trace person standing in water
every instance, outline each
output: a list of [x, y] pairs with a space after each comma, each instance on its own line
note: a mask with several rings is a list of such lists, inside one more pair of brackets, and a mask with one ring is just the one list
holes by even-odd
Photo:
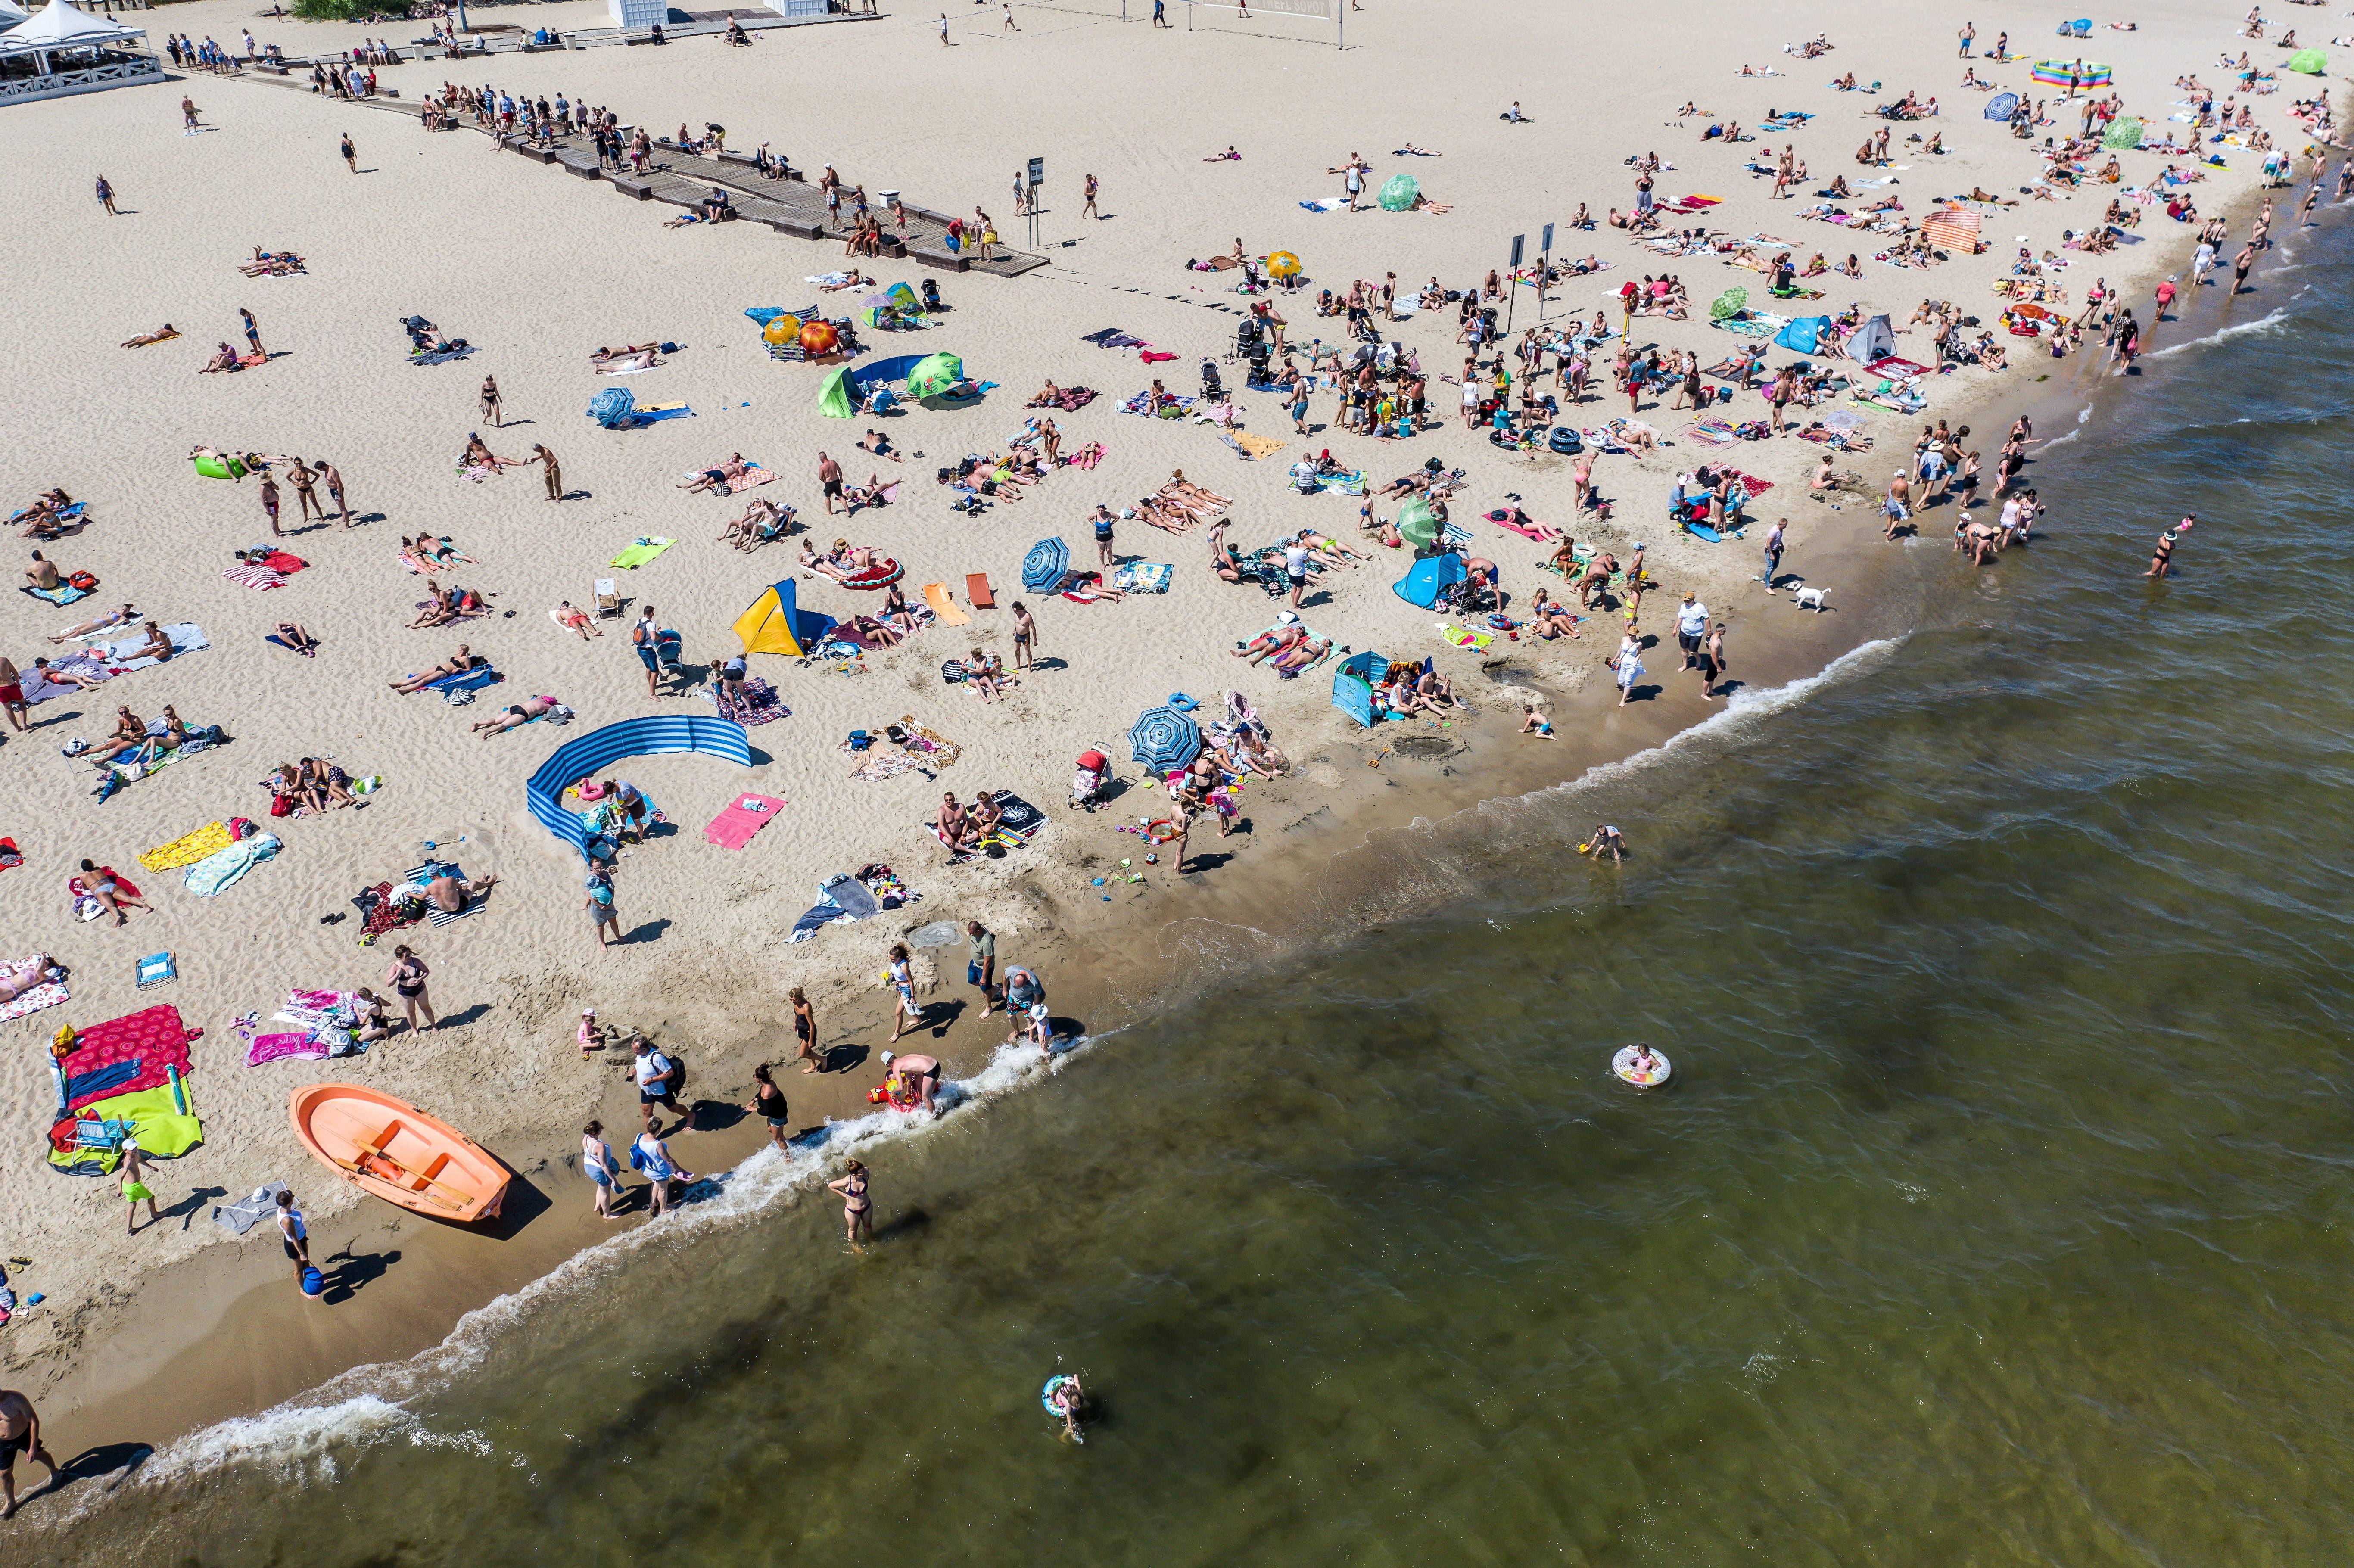
[[601, 1120], [592, 1119], [584, 1126], [582, 1137], [582, 1171], [593, 1184], [595, 1213], [609, 1220], [618, 1217], [612, 1210], [612, 1197], [617, 1189], [619, 1163], [609, 1145], [601, 1137]]
[[2143, 575], [2147, 578], [2163, 579], [2170, 574], [2170, 557], [2178, 537], [2174, 531], [2170, 530], [2158, 535], [2149, 567]]
[[15, 1390], [0, 1390], [0, 1493], [5, 1493], [5, 1508], [0, 1510], [0, 1519], [12, 1518], [18, 1506], [13, 1466], [18, 1455], [27, 1455], [49, 1471], [49, 1485], [54, 1487], [58, 1478], [58, 1467], [39, 1436], [39, 1417], [26, 1395]]
[[856, 1159], [847, 1160], [844, 1176], [828, 1183], [828, 1188], [844, 1198], [844, 1218], [847, 1244], [855, 1249], [863, 1239], [872, 1241], [871, 1214], [872, 1205], [866, 1168]]

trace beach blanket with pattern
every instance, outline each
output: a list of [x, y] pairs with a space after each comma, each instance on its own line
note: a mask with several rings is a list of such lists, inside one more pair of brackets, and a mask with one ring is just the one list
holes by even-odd
[[[14, 1020], [69, 1000], [67, 984], [51, 980], [25, 991], [0, 1006], [0, 1021]], [[38, 962], [46, 961], [39, 954], [0, 962], [0, 976], [15, 977]]]
[[152, 871], [161, 872], [192, 865], [228, 847], [234, 841], [230, 831], [223, 822], [217, 821], [167, 843], [142, 853], [136, 857], [143, 866]]

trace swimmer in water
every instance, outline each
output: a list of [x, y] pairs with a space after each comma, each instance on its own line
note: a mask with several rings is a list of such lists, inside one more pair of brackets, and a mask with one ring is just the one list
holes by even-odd
[[1079, 1418], [1085, 1404], [1085, 1393], [1077, 1374], [1066, 1374], [1056, 1385], [1049, 1397], [1054, 1409], [1062, 1415], [1066, 1435], [1075, 1441], [1084, 1443], [1085, 1439], [1079, 1426]]

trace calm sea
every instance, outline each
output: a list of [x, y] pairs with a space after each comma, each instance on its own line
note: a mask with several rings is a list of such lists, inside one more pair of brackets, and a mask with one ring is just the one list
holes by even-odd
[[[126, 1551], [204, 1564], [1285, 1563], [2327, 1563], [2354, 1537], [2354, 1342], [2349, 1342], [2349, 767], [2354, 281], [2329, 230], [2292, 242], [2262, 292], [2167, 325], [2144, 372], [2036, 466], [2050, 532], [1980, 574], [1953, 557], [1926, 626], [1607, 779], [1485, 809], [1394, 845], [1401, 871], [1462, 889], [1458, 902], [1100, 1040], [930, 1134], [872, 1150], [882, 1235], [863, 1257], [765, 1156], [667, 1236], [617, 1245], [469, 1323], [443, 1351], [168, 1448], [117, 1489], [77, 1488], [75, 1536], [17, 1538], [50, 1563]], [[1059, 1440], [1038, 1391], [1056, 1370], [1083, 1371], [1102, 1405], [1083, 1448]], [[1640, 1096], [1608, 1075], [1612, 1049], [1640, 1038], [1672, 1055], [1674, 1084]], [[1614, 874], [1570, 852], [1606, 816], [1638, 852]], [[2138, 578], [2158, 531], [2196, 512], [2169, 584]]]

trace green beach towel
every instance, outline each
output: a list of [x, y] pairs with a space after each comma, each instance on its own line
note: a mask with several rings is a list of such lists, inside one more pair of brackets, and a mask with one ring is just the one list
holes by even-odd
[[655, 536], [638, 538], [611, 559], [610, 565], [616, 568], [633, 569], [654, 560], [675, 543], [674, 539]]

